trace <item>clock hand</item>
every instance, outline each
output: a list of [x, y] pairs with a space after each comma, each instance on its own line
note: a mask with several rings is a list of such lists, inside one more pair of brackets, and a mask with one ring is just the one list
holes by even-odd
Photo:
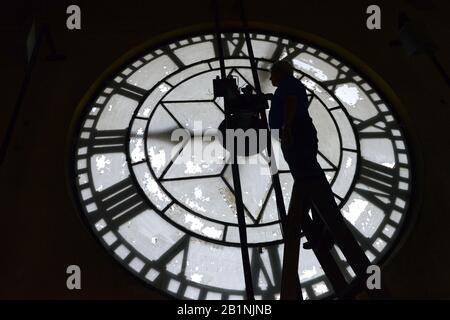
[[[238, 166], [237, 163], [237, 152], [233, 152], [235, 156], [231, 160], [232, 172], [235, 195], [236, 208], [239, 227], [239, 233], [241, 245], [241, 252], [243, 267], [245, 284], [246, 296], [247, 300], [254, 300], [253, 279], [250, 264], [250, 260], [247, 239], [247, 234], [244, 209], [242, 197], [242, 193]], [[229, 106], [230, 100], [237, 94], [238, 94], [230, 81], [226, 81], [226, 76], [224, 58], [219, 21], [219, 15], [218, 0], [213, 0], [213, 4], [217, 44], [219, 57], [221, 78], [221, 82], [217, 81], [216, 83], [224, 84], [222, 90], [223, 88], [225, 123], [225, 129], [229, 128], [230, 117]], [[233, 149], [235, 149], [235, 144], [233, 143]]]
[[244, 2], [243, 0], [239, 0], [240, 4], [241, 14], [241, 18], [247, 47], [248, 55], [251, 67], [251, 69], [254, 81], [255, 88], [257, 95], [261, 95], [262, 94], [261, 89], [257, 68], [252, 45], [248, 28], [248, 24], [245, 13]]
[[[261, 88], [255, 59], [248, 28], [248, 23], [246, 18], [244, 5], [243, 0], [239, 0], [240, 2], [241, 14], [241, 18], [245, 36], [253, 78], [254, 78], [254, 83], [257, 95], [263, 98], [263, 93], [261, 92]], [[275, 194], [276, 198], [277, 210], [280, 218], [281, 224], [281, 229], [284, 236], [284, 230], [283, 226], [286, 216], [286, 211], [284, 203], [283, 195], [279, 178], [278, 172], [276, 171], [272, 175], [272, 180]], [[267, 124], [267, 118], [265, 110], [262, 110], [260, 113], [261, 118], [267, 129], [269, 134], [267, 134], [267, 149], [269, 158], [271, 161], [270, 167], [272, 168], [276, 166], [275, 160], [272, 156], [271, 134]], [[267, 104], [267, 99], [260, 99], [263, 101]]]
[[[214, 137], [214, 130], [205, 130], [200, 132], [191, 130], [187, 128], [171, 127], [173, 128], [169, 128], [161, 130], [152, 130], [152, 131], [148, 133], [147, 138], [157, 139], [162, 140], [171, 140], [171, 136], [174, 131], [180, 129], [185, 130], [189, 132], [191, 138], [204, 137]], [[134, 133], [130, 135], [130, 138], [137, 138], [141, 137], [141, 136], [135, 133]]]

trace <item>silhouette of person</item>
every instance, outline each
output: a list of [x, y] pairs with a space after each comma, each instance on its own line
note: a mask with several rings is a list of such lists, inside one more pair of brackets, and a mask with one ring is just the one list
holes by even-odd
[[313, 209], [313, 223], [316, 230], [321, 230], [315, 235], [317, 239], [303, 247], [308, 248], [318, 248], [324, 250], [330, 250], [335, 241], [351, 266], [356, 275], [365, 279], [367, 275], [367, 267], [371, 264], [345, 224], [344, 220], [335, 201], [333, 193], [326, 177], [317, 160], [318, 144], [317, 132], [308, 111], [309, 104], [305, 87], [300, 81], [294, 77], [292, 65], [287, 61], [282, 60], [274, 63], [271, 69], [271, 83], [277, 88], [272, 98], [271, 106], [269, 114], [269, 124], [272, 129], [279, 129], [281, 149], [294, 180], [288, 212], [286, 219], [283, 223], [284, 243], [283, 269], [282, 274], [280, 299], [298, 300], [302, 298], [298, 272], [300, 241], [300, 231], [304, 215], [308, 214], [309, 208]]

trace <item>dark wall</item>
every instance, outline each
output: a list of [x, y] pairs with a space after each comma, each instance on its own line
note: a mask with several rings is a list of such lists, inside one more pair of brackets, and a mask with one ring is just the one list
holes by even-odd
[[[77, 105], [85, 93], [104, 70], [130, 49], [162, 33], [189, 26], [212, 22], [209, 1], [143, 1], [129, 0], [125, 2], [97, 1], [48, 1], [44, 12], [40, 2], [16, 1], [12, 5], [1, 4], [0, 17], [1, 46], [0, 59], [3, 104], [0, 109], [0, 133], [3, 137], [18, 94], [23, 76], [23, 44], [33, 13], [37, 11], [50, 26], [58, 49], [66, 54], [67, 60], [59, 62], [45, 61], [47, 49], [41, 50], [22, 108], [8, 153], [0, 172], [1, 230], [0, 298], [160, 298], [159, 294], [149, 289], [116, 263], [96, 241], [83, 224], [71, 199], [66, 177], [69, 127]], [[426, 24], [440, 50], [436, 55], [446, 70], [450, 70], [449, 47], [450, 26], [447, 14], [450, 10], [449, 1], [379, 1], [382, 11], [382, 30], [372, 31], [365, 29], [366, 7], [378, 1], [289, 1], [248, 0], [248, 20], [270, 23], [311, 33], [331, 41], [349, 51], [378, 73], [397, 95], [404, 106], [404, 117], [407, 129], [415, 138], [413, 147], [418, 155], [418, 167], [424, 178], [416, 183], [419, 191], [411, 203], [418, 213], [409, 236], [404, 238], [398, 251], [382, 271], [386, 285], [393, 298], [450, 298], [450, 204], [450, 173], [448, 166], [450, 153], [449, 116], [449, 89], [427, 56], [407, 57], [401, 48], [389, 46], [389, 42], [397, 37], [398, 13], [402, 11]], [[68, 31], [65, 26], [67, 5], [77, 3], [82, 8], [82, 31]], [[66, 290], [66, 267], [71, 264], [82, 266], [83, 291]], [[221, 1], [224, 5], [226, 19], [236, 20], [238, 16], [230, 5], [234, 1]]]

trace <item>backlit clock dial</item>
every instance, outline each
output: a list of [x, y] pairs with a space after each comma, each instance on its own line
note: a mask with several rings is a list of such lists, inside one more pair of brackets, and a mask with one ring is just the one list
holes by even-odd
[[[222, 100], [213, 98], [212, 81], [220, 72], [214, 35], [204, 34], [180, 40], [144, 53], [111, 77], [85, 107], [77, 132], [74, 155], [74, 179], [83, 215], [102, 244], [117, 260], [145, 282], [179, 299], [242, 299], [246, 296], [231, 168], [227, 151], [210, 162], [192, 152], [195, 147], [206, 148], [219, 142], [208, 137], [205, 131], [217, 129], [224, 118]], [[304, 83], [308, 91], [311, 115], [318, 132], [319, 144], [318, 160], [325, 171], [343, 215], [355, 236], [371, 261], [378, 262], [394, 243], [407, 214], [411, 185], [411, 173], [406, 140], [387, 101], [355, 70], [337, 58], [305, 43], [265, 33], [251, 33], [252, 41], [263, 93], [274, 92], [269, 80], [269, 69], [272, 62], [285, 58], [292, 61], [296, 76]], [[266, 153], [253, 155], [256, 164], [248, 163], [239, 165], [255, 294], [258, 299], [278, 299], [281, 274], [283, 243]], [[301, 249], [299, 272], [304, 297], [311, 299], [322, 298], [332, 294], [332, 288], [313, 252]], [[227, 73], [237, 78], [240, 86], [253, 83], [243, 33], [226, 33], [225, 64]], [[280, 154], [280, 178], [286, 207], [288, 206], [293, 179], [282, 157], [278, 140], [272, 139], [274, 150]], [[332, 251], [349, 280], [355, 276], [336, 246]], [[188, 142], [172, 141], [171, 134], [175, 129], [186, 129], [191, 138]]]

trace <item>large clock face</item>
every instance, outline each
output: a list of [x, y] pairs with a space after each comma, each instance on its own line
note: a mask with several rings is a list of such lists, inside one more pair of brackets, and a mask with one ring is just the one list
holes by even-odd
[[[217, 129], [224, 118], [222, 100], [213, 98], [212, 81], [220, 72], [214, 35], [205, 34], [180, 40], [144, 53], [111, 77], [85, 107], [76, 138], [74, 179], [83, 215], [102, 244], [119, 262], [144, 281], [176, 298], [187, 299], [245, 299], [245, 286], [231, 168], [227, 150], [218, 157], [205, 159], [192, 151], [195, 147], [206, 148], [219, 142], [203, 134], [207, 129]], [[307, 88], [310, 106], [309, 110], [318, 132], [319, 144], [318, 160], [325, 172], [345, 219], [369, 259], [375, 264], [390, 250], [402, 226], [407, 212], [411, 187], [411, 173], [406, 142], [388, 103], [360, 74], [339, 59], [315, 47], [294, 40], [268, 34], [251, 33], [252, 41], [263, 93], [272, 93], [274, 89], [269, 82], [269, 69], [273, 61], [285, 58], [292, 60], [296, 75]], [[255, 297], [261, 299], [278, 299], [282, 266], [283, 242], [266, 151], [239, 165]], [[315, 299], [328, 296], [334, 292], [313, 252], [302, 249], [300, 253], [299, 275], [305, 299]], [[226, 72], [238, 79], [239, 86], [253, 83], [244, 37], [241, 33], [224, 34]], [[278, 165], [285, 204], [288, 208], [293, 179], [281, 154], [279, 142], [273, 138], [274, 152], [279, 155]], [[355, 276], [339, 249], [335, 245], [333, 254], [349, 282]], [[170, 132], [182, 128], [191, 134], [188, 141], [175, 140]]]

